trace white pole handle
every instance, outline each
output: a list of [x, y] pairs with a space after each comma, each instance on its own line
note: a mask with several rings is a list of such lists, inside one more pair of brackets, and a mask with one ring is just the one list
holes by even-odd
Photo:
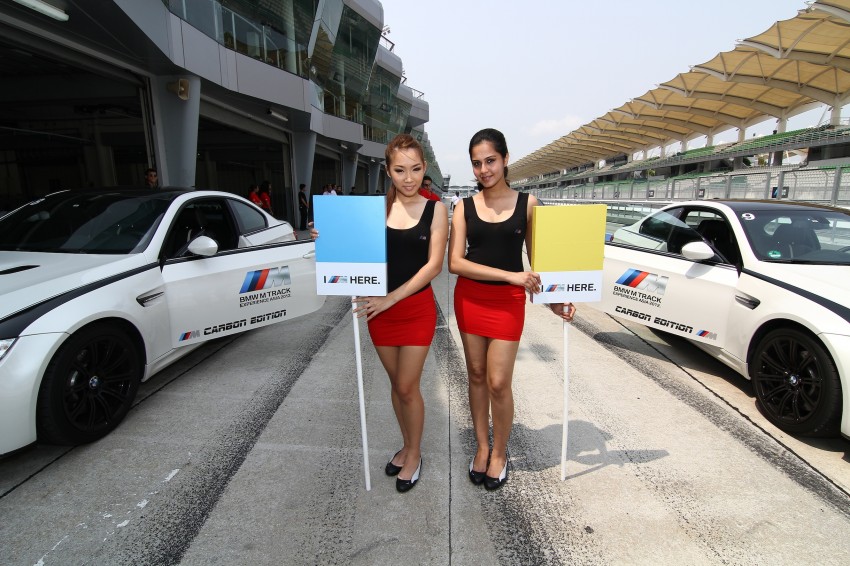
[[352, 302], [352, 311], [354, 334], [357, 376], [360, 418], [362, 445], [364, 464], [365, 485], [367, 492], [371, 490], [369, 466], [368, 444], [366, 423], [365, 406], [361, 352], [360, 340], [359, 323], [357, 316], [354, 312], [357, 304]]
[[564, 330], [563, 335], [563, 349], [564, 379], [563, 406], [563, 424], [562, 439], [561, 462], [561, 479], [563, 482], [566, 478], [566, 465], [568, 438], [568, 416], [569, 394], [569, 374], [568, 351], [568, 334], [569, 324], [564, 320], [563, 325]]

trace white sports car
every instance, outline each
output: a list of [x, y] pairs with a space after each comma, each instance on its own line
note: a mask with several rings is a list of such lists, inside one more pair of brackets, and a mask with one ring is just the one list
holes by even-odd
[[245, 199], [218, 191], [170, 190], [106, 190], [61, 191], [31, 202], [0, 219], [0, 455], [39, 441], [66, 444], [86, 443], [100, 438], [117, 426], [129, 409], [140, 383], [207, 340], [298, 317], [321, 308], [324, 298], [316, 295], [314, 245], [310, 240], [297, 241], [289, 223], [275, 219]]
[[605, 247], [603, 309], [612, 314], [688, 338], [720, 361], [752, 380], [760, 411], [780, 429], [799, 435], [829, 435], [838, 432], [850, 438], [850, 214], [844, 209], [796, 202], [711, 200], [675, 203], [655, 212], [632, 225], [618, 229]]

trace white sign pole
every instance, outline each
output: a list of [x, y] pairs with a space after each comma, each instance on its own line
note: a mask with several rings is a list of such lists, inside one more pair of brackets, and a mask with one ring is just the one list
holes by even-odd
[[[364, 464], [365, 485], [368, 492], [371, 488], [369, 466], [368, 444], [365, 411], [365, 402], [361, 354], [359, 324], [357, 316], [354, 312], [357, 304], [352, 302], [352, 310], [354, 334], [357, 376], [359, 403], [362, 445]], [[352, 300], [356, 299], [353, 295]]]
[[563, 424], [562, 439], [561, 462], [561, 479], [563, 482], [566, 478], [566, 466], [568, 435], [568, 415], [569, 393], [569, 376], [568, 353], [568, 345], [569, 323], [563, 320], [563, 329], [564, 327], [563, 338], [564, 388], [563, 397]]

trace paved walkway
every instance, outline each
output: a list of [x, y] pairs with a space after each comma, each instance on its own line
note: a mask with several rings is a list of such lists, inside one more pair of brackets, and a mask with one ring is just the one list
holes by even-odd
[[208, 564], [212, 556], [222, 563], [263, 564], [521, 564], [668, 563], [757, 564], [846, 563], [850, 553], [850, 522], [846, 496], [824, 484], [812, 487], [813, 476], [798, 462], [709, 393], [676, 375], [677, 370], [635, 348], [634, 367], [605, 350], [608, 317], [584, 308], [585, 325], [602, 324], [594, 338], [574, 329], [570, 331], [571, 408], [568, 482], [559, 481], [562, 396], [562, 324], [543, 307], [529, 305], [527, 328], [518, 358], [515, 382], [517, 416], [510, 447], [511, 477], [505, 488], [493, 494], [471, 484], [465, 476], [472, 445], [462, 355], [449, 300], [453, 278], [444, 276], [433, 285], [443, 314], [423, 381], [426, 415], [421, 485], [400, 496], [381, 470], [400, 444], [390, 404], [388, 382], [364, 330], [364, 361], [372, 491], [364, 490], [351, 319], [344, 316], [269, 423], [183, 559], [183, 564]]
[[0, 473], [14, 486], [0, 501], [0, 564], [294, 564], [460, 564], [847, 564], [850, 560], [850, 501], [845, 492], [693, 378], [696, 370], [659, 351], [645, 338], [586, 305], [569, 331], [570, 402], [568, 480], [560, 481], [563, 356], [563, 324], [544, 307], [530, 304], [514, 377], [516, 417], [510, 444], [510, 480], [493, 494], [469, 483], [466, 473], [471, 453], [471, 429], [466, 401], [466, 376], [450, 300], [453, 278], [444, 272], [434, 284], [442, 316], [421, 386], [427, 405], [421, 482], [408, 494], [398, 494], [382, 469], [400, 443], [390, 403], [388, 381], [361, 322], [372, 490], [364, 490], [352, 326], [348, 299], [331, 297], [316, 315], [216, 342], [188, 356], [142, 387], [138, 405], [117, 430], [102, 441], [70, 450], [42, 446], [0, 464]]

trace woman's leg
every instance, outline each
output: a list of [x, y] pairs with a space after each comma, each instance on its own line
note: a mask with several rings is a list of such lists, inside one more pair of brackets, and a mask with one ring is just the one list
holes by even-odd
[[487, 475], [491, 477], [498, 477], [504, 467], [507, 460], [507, 444], [512, 426], [514, 414], [514, 405], [512, 393], [512, 376], [518, 349], [519, 342], [493, 339], [488, 343], [486, 364], [487, 372], [487, 388], [491, 406], [493, 425], [493, 446]]
[[[385, 369], [392, 385], [398, 372], [399, 357], [401, 348], [396, 346], [375, 346], [380, 360]], [[391, 400], [394, 412], [399, 426], [403, 441], [402, 448], [393, 457], [390, 461], [397, 466], [402, 466], [405, 460], [409, 439], [405, 429], [404, 421], [402, 417], [399, 401], [394, 387], [391, 387]]]
[[[421, 456], [421, 440], [424, 427], [424, 403], [420, 389], [421, 376], [429, 346], [402, 346], [400, 347], [375, 347], [388, 373], [391, 381], [393, 406], [404, 438], [404, 461], [403, 468], [399, 475], [399, 479], [410, 479], [418, 467]], [[394, 368], [392, 374], [388, 366]]]
[[490, 401], [487, 376], [488, 372], [487, 361], [487, 354], [489, 339], [481, 336], [461, 332], [460, 334], [464, 350], [468, 376], [469, 404], [477, 446], [473, 464], [473, 471], [486, 471], [489, 453], [489, 423]]

